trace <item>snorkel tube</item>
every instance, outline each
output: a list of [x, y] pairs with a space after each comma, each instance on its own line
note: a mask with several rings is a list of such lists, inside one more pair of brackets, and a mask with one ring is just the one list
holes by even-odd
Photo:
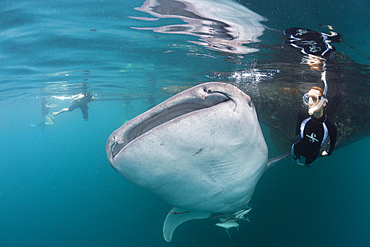
[[329, 101], [326, 99], [327, 89], [328, 89], [326, 79], [325, 60], [324, 62], [324, 71], [322, 72], [321, 79], [324, 83], [324, 91], [322, 96], [321, 97], [320, 101], [315, 107], [311, 108], [309, 108], [308, 112], [310, 116], [314, 114], [315, 112], [321, 108], [325, 100], [327, 102]]
[[313, 115], [316, 111], [320, 109], [323, 104], [323, 103], [326, 99], [322, 96], [320, 101], [315, 107], [311, 108], [310, 107], [308, 111], [309, 115]]

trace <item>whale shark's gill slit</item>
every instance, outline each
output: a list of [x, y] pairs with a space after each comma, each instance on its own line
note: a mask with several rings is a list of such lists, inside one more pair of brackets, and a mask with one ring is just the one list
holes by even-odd
[[116, 142], [114, 143], [113, 143], [111, 147], [112, 153], [112, 154], [113, 159], [126, 144], [125, 142], [121, 143]]
[[132, 141], [142, 135], [156, 127], [183, 115], [200, 110], [212, 107], [230, 100], [230, 98], [221, 93], [213, 93], [208, 95], [205, 99], [200, 99], [186, 102], [175, 105], [157, 113], [151, 116], [145, 120], [139, 123], [134, 127], [130, 131], [127, 135], [126, 139], [124, 143], [115, 145], [113, 153], [113, 157], [123, 148]]

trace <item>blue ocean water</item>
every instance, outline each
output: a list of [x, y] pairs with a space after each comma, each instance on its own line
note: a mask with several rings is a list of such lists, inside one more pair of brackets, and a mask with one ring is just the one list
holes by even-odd
[[[216, 220], [190, 221], [178, 227], [170, 244], [163, 240], [162, 227], [166, 215], [172, 207], [154, 195], [129, 182], [110, 167], [105, 151], [105, 144], [109, 135], [126, 121], [170, 97], [162, 88], [173, 86], [189, 86], [214, 79], [207, 76], [213, 71], [234, 71], [243, 69], [243, 64], [229, 63], [230, 55], [198, 45], [199, 36], [156, 32], [140, 28], [184, 24], [183, 20], [169, 18], [152, 21], [139, 20], [141, 17], [156, 18], [149, 14], [134, 9], [144, 4], [144, 0], [112, 1], [81, 0], [77, 1], [4, 1], [0, 2], [0, 128], [0, 246], [204, 246], [233, 246], [224, 229], [215, 226]], [[335, 151], [330, 157], [321, 159], [311, 168], [301, 167], [287, 159], [267, 171], [258, 183], [251, 205], [250, 222], [241, 222], [239, 230], [230, 230], [236, 246], [370, 246], [370, 197], [369, 138], [364, 139]], [[331, 24], [350, 46], [342, 43], [336, 45], [337, 50], [359, 63], [368, 65], [369, 61], [364, 54], [370, 54], [370, 31], [367, 26], [370, 3], [364, 0], [306, 2], [254, 0], [239, 2], [267, 19], [262, 23], [271, 29], [280, 30], [291, 27], [304, 27], [316, 30], [325, 24]], [[57, 106], [55, 110], [70, 106], [70, 96], [86, 91], [93, 92], [97, 99], [89, 104], [89, 120], [85, 122], [79, 110], [57, 116], [53, 126], [48, 126], [39, 140], [41, 127], [30, 127], [42, 121], [41, 102], [44, 97]], [[273, 30], [266, 30], [260, 38], [263, 44], [277, 44], [281, 41]], [[269, 127], [263, 126], [271, 157], [278, 154], [269, 137]], [[244, 56], [245, 61], [253, 61], [258, 58], [259, 52]]]

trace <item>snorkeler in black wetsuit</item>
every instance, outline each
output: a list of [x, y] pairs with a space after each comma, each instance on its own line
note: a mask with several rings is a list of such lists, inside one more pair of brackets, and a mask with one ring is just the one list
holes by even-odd
[[320, 149], [328, 137], [330, 137], [330, 147], [328, 151], [323, 151], [321, 155], [324, 156], [329, 156], [334, 151], [337, 135], [337, 131], [336, 127], [326, 114], [323, 113], [323, 109], [326, 105], [326, 98], [319, 106], [319, 100], [324, 97], [322, 88], [312, 87], [305, 96], [307, 100], [306, 104], [313, 110], [311, 111], [303, 110], [298, 113], [298, 122], [296, 130], [297, 140], [292, 144], [291, 153], [294, 160], [300, 159], [300, 155], [306, 157], [305, 165], [309, 166], [316, 161], [320, 154]]
[[71, 104], [68, 108], [64, 108], [58, 112], [53, 112], [52, 115], [55, 116], [68, 111], [71, 112], [77, 108], [80, 108], [82, 112], [84, 120], [87, 121], [88, 119], [88, 110], [89, 108], [87, 104], [92, 101], [94, 100], [93, 94], [88, 92], [84, 92], [86, 93], [81, 93], [77, 95], [78, 96], [73, 99], [72, 98]]
[[325, 58], [329, 57], [331, 52], [335, 51], [335, 47], [329, 43], [339, 43], [341, 40], [340, 34], [336, 33], [332, 31], [330, 35], [303, 28], [290, 28], [283, 31], [285, 36], [288, 36], [285, 43], [289, 44], [293, 47], [300, 50], [300, 52], [307, 55], [311, 54], [312, 55], [319, 56]]

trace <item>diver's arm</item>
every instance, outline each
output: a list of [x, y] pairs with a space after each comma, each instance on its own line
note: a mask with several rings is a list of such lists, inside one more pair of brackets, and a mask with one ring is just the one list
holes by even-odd
[[331, 127], [329, 131], [330, 139], [330, 147], [328, 153], [329, 157], [331, 154], [334, 150], [336, 142], [337, 136], [337, 129], [335, 125], [330, 120], [327, 122], [330, 122]]
[[328, 118], [327, 123], [330, 139], [330, 146], [328, 151], [324, 151], [322, 152], [322, 156], [330, 156], [334, 150], [336, 142], [337, 136], [337, 129], [334, 123], [329, 119]]
[[296, 135], [300, 135], [300, 128], [301, 124], [305, 118], [306, 119], [308, 116], [308, 115], [307, 111], [303, 110], [301, 110], [300, 112], [299, 110], [298, 117], [298, 122], [297, 122], [295, 135], [298, 136]]
[[54, 104], [50, 104], [48, 103], [44, 106], [47, 108], [54, 108], [58, 105]]
[[296, 127], [295, 136], [299, 135], [300, 131], [300, 127], [301, 123], [302, 122], [298, 121]]

